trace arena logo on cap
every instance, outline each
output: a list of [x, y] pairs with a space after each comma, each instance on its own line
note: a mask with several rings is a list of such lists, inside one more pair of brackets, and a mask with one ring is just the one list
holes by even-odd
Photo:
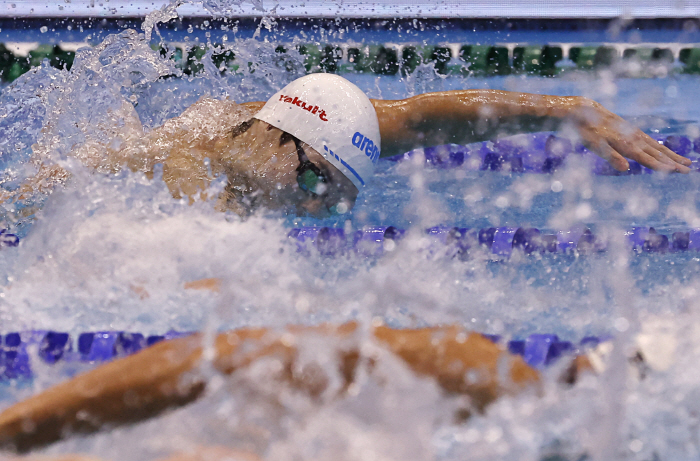
[[281, 94], [279, 101], [287, 103], [294, 105], [310, 112], [313, 114], [317, 114], [318, 112], [319, 118], [323, 121], [328, 121], [325, 110], [320, 109], [317, 105], [308, 104], [297, 97], [292, 98], [292, 97]]
[[352, 140], [352, 144], [356, 147], [365, 152], [365, 153], [370, 159], [375, 164], [380, 155], [380, 151], [377, 145], [374, 144], [374, 142], [364, 135], [357, 131], [353, 136]]

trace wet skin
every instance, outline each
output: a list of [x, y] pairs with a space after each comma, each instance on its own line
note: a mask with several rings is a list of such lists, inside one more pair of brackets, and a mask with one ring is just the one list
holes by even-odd
[[[76, 433], [90, 433], [105, 427], [132, 423], [156, 416], [167, 408], [184, 405], [203, 396], [210, 376], [201, 368], [206, 362], [221, 376], [235, 376], [264, 361], [276, 360], [281, 367], [264, 367], [265, 372], [258, 371], [254, 379], [260, 383], [277, 383], [282, 393], [284, 386], [321, 403], [325, 392], [335, 394], [324, 398], [339, 400], [352, 396], [351, 387], [358, 376], [369, 376], [387, 365], [375, 348], [381, 348], [402, 362], [417, 376], [433, 380], [446, 394], [468, 396], [468, 414], [462, 409], [460, 418], [467, 418], [471, 412], [480, 412], [500, 396], [540, 388], [540, 375], [518, 356], [514, 356], [480, 334], [468, 332], [457, 326], [428, 327], [413, 329], [392, 329], [382, 325], [372, 326], [368, 331], [355, 323], [314, 326], [290, 326], [284, 329], [246, 328], [218, 334], [210, 346], [213, 355], [207, 358], [204, 352], [205, 338], [199, 334], [162, 342], [130, 356], [108, 363], [9, 407], [0, 413], [0, 447], [5, 450], [28, 451]], [[322, 342], [323, 353], [307, 357], [298, 351], [296, 344], [303, 344], [303, 337], [313, 337]], [[333, 384], [340, 377], [340, 387]], [[369, 340], [377, 346], [367, 347]]]
[[297, 169], [300, 163], [293, 138], [277, 128], [253, 118], [251, 126], [242, 133], [232, 136], [235, 147], [226, 151], [219, 160], [228, 178], [228, 184], [224, 193], [220, 199], [224, 208], [231, 209], [241, 214], [248, 214], [258, 208], [277, 209], [302, 215], [324, 216], [330, 214], [329, 208], [339, 204], [340, 211], [349, 211], [354, 205], [358, 191], [351, 181], [314, 149], [302, 141], [301, 146], [308, 159], [319, 169], [327, 181], [321, 186], [318, 194], [302, 190], [297, 183]]
[[[196, 197], [207, 199], [206, 190], [214, 178], [225, 174], [227, 181], [225, 189], [218, 198], [217, 209], [230, 210], [244, 217], [259, 209], [275, 210], [302, 215], [326, 216], [330, 207], [342, 203], [341, 211], [353, 208], [358, 191], [349, 180], [320, 154], [305, 143], [300, 143], [308, 159], [319, 168], [328, 181], [324, 192], [319, 196], [300, 189], [297, 182], [297, 169], [300, 163], [293, 139], [277, 128], [251, 117], [252, 113], [234, 102], [203, 99], [188, 108], [181, 116], [167, 121], [164, 125], [150, 132], [140, 140], [138, 146], [131, 145], [113, 154], [122, 158], [133, 171], [143, 171], [152, 176], [155, 164], [162, 164], [164, 180], [174, 198], [189, 197], [192, 202]], [[221, 123], [211, 124], [218, 119]]]
[[555, 130], [567, 127], [574, 129], [586, 147], [608, 161], [619, 171], [626, 171], [629, 167], [626, 157], [652, 169], [667, 172], [689, 173], [690, 160], [673, 152], [597, 102], [581, 97], [562, 97], [490, 90], [466, 90], [423, 94], [405, 100], [393, 101], [373, 101], [379, 118], [384, 155], [393, 155], [414, 147], [418, 144], [435, 145], [451, 142], [460, 143], [480, 141], [518, 132]]
[[[634, 160], [647, 167], [658, 171], [688, 173], [690, 160], [673, 152], [597, 102], [583, 97], [564, 97], [492, 90], [458, 90], [423, 94], [401, 100], [371, 100], [377, 113], [380, 128], [383, 157], [401, 154], [414, 148], [452, 143], [462, 144], [492, 139], [517, 133], [556, 130], [567, 127], [574, 129], [586, 147], [609, 162], [619, 171], [625, 171], [630, 168], [626, 159]], [[253, 110], [259, 110], [265, 103], [256, 102], [243, 104]]]

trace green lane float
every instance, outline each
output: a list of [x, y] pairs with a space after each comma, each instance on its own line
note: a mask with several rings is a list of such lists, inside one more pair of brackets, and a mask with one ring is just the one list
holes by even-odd
[[[670, 46], [658, 46], [606, 44], [587, 45], [558, 43], [552, 44], [492, 44], [470, 43], [459, 44], [375, 43], [352, 45], [333, 43], [314, 43], [292, 44], [280, 43], [275, 49], [276, 55], [275, 64], [290, 71], [298, 71], [301, 64], [307, 73], [323, 72], [340, 74], [357, 73], [407, 77], [421, 65], [432, 66], [437, 74], [446, 76], [485, 77], [521, 74], [554, 77], [572, 71], [595, 71], [611, 69], [627, 77], [657, 77], [675, 73], [700, 74], [700, 46], [689, 45], [679, 50]], [[193, 76], [204, 70], [202, 60], [211, 46], [213, 63], [222, 75], [236, 72], [243, 67], [254, 73], [257, 64], [253, 62], [240, 62], [231, 46], [214, 43], [209, 44], [163, 43], [152, 46], [162, 57], [173, 60], [183, 76]], [[26, 55], [19, 55], [0, 43], [0, 78], [5, 82], [11, 82], [46, 59], [53, 68], [70, 69], [75, 56], [74, 52], [63, 49], [60, 44], [39, 44]], [[299, 63], [296, 53], [287, 54], [293, 49], [301, 55], [303, 62]]]

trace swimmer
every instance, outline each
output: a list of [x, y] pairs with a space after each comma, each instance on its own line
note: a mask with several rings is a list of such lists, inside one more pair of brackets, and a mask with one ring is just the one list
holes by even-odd
[[[260, 328], [246, 328], [219, 334], [213, 341], [210, 355], [203, 351], [206, 338], [199, 334], [159, 343], [130, 356], [105, 364], [16, 404], [0, 413], [0, 448], [25, 452], [77, 433], [88, 433], [153, 417], [166, 409], [184, 405], [201, 397], [213, 377], [231, 379], [232, 390], [276, 385], [270, 393], [256, 393], [261, 405], [284, 406], [277, 398], [287, 390], [308, 399], [318, 407], [353, 397], [369, 378], [379, 387], [388, 386], [391, 379], [386, 370], [397, 370], [391, 361], [397, 361], [417, 376], [432, 380], [447, 395], [468, 397], [455, 400], [454, 417], [459, 420], [466, 420], [471, 413], [479, 412], [500, 396], [540, 387], [539, 373], [527, 365], [521, 357], [513, 355], [480, 334], [467, 332], [456, 326], [395, 329], [376, 324], [367, 331], [354, 322], [340, 325], [289, 327], [282, 331]], [[313, 350], [303, 349], [309, 340], [313, 341]]]
[[[462, 144], [525, 131], [554, 130], [566, 125], [575, 129], [584, 145], [606, 160], [618, 171], [627, 171], [629, 158], [656, 171], [689, 173], [690, 160], [673, 152], [594, 101], [581, 97], [562, 97], [489, 90], [465, 90], [428, 93], [401, 100], [371, 100], [356, 86], [340, 76], [329, 74], [311, 74], [293, 81], [267, 101], [237, 104], [232, 101], [204, 98], [161, 126], [145, 133], [132, 106], [125, 102], [121, 117], [125, 121], [114, 142], [107, 146], [88, 143], [75, 147], [74, 156], [98, 171], [117, 171], [125, 165], [134, 171], [141, 171], [152, 177], [156, 164], [163, 164], [163, 178], [174, 198], [207, 198], [207, 188], [216, 176], [225, 175], [228, 181], [216, 207], [246, 216], [260, 208], [304, 215], [324, 216], [346, 212], [352, 208], [359, 192], [372, 174], [374, 165], [379, 158], [400, 154], [415, 148], [451, 143]], [[68, 179], [68, 173], [38, 156], [39, 174], [11, 195], [6, 193], [4, 199], [23, 197], [29, 192], [46, 191]], [[35, 146], [35, 153], [41, 152], [41, 146]]]

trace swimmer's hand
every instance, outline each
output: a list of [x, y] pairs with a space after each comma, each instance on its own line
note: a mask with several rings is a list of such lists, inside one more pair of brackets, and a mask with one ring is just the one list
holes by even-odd
[[658, 171], [688, 173], [691, 160], [675, 153], [623, 119], [605, 108], [601, 104], [586, 98], [574, 98], [575, 102], [569, 114], [568, 120], [575, 125], [585, 146], [598, 155], [609, 162], [616, 170], [623, 172], [629, 169], [628, 159], [634, 160], [644, 166]]

